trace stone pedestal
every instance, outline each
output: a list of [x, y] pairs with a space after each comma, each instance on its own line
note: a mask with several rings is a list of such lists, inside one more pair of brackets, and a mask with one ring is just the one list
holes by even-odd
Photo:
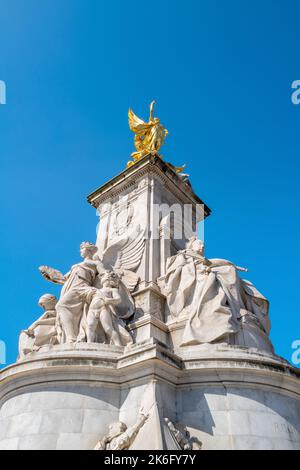
[[[139, 277], [139, 283], [133, 295], [136, 303], [136, 310], [135, 319], [150, 315], [164, 322], [165, 318], [165, 298], [162, 294], [157, 282], [160, 277], [164, 275], [167, 258], [185, 246], [186, 241], [196, 230], [197, 223], [209, 216], [211, 211], [194, 192], [191, 186], [182, 180], [167, 163], [158, 156], [148, 155], [101, 187], [91, 194], [88, 198], [88, 202], [95, 207], [100, 218], [98, 229], [97, 245], [100, 257], [108, 246], [138, 227], [143, 228], [145, 235], [145, 249], [136, 273]], [[160, 334], [157, 339], [162, 339]]]
[[108, 427], [112, 422], [122, 421], [131, 426], [136, 421], [139, 407], [144, 404], [150, 408], [149, 418], [134, 442], [132, 449], [176, 450], [164, 418], [186, 426], [191, 436], [201, 441], [205, 450], [215, 449], [300, 449], [300, 395], [299, 390], [300, 372], [278, 357], [235, 347], [222, 345], [206, 347], [183, 348], [177, 355], [152, 339], [126, 348], [120, 348], [102, 345], [86, 345], [45, 347], [38, 353], [33, 353], [25, 360], [2, 371], [0, 379], [0, 449], [93, 449], [100, 438], [107, 433]]
[[[181, 347], [183, 331], [189, 318], [189, 302], [194, 296], [194, 328], [199, 330], [199, 312], [202, 306], [195, 288], [180, 309], [177, 316], [168, 310], [164, 289], [167, 259], [180, 251], [184, 263], [185, 258], [181, 251], [199, 221], [209, 215], [210, 210], [195, 194], [190, 185], [177, 175], [172, 166], [164, 162], [157, 156], [146, 156], [89, 196], [88, 200], [98, 210], [100, 217], [97, 244], [101, 261], [90, 258], [86, 269], [97, 269], [98, 286], [91, 281], [83, 290], [93, 288], [102, 294], [101, 273], [113, 271], [115, 292], [123, 285], [121, 308], [134, 315], [127, 323], [126, 328], [132, 335], [134, 343], [127, 347], [104, 344], [75, 343], [41, 347], [39, 351], [27, 354], [23, 359], [0, 372], [0, 449], [93, 449], [99, 441], [108, 434], [110, 424], [118, 422], [132, 428], [136, 425], [141, 406], [149, 415], [128, 448], [151, 450], [178, 450], [182, 448], [182, 440], [174, 438], [174, 429], [180, 429], [187, 439], [205, 450], [214, 449], [300, 449], [300, 371], [275, 355], [268, 334], [268, 309], [262, 310], [267, 301], [253, 287], [247, 287], [252, 296], [236, 316], [236, 330], [227, 331], [209, 344], [195, 340], [188, 342], [191, 346]], [[193, 260], [183, 277], [184, 291], [187, 278], [189, 286], [204, 285], [201, 269], [207, 260], [196, 251], [188, 250], [186, 256]], [[119, 251], [109, 268], [104, 266], [105, 250], [119, 244], [122, 248], [133, 243], [136, 249]], [[212, 329], [218, 323], [222, 310], [211, 310], [217, 318], [207, 324]], [[126, 268], [135, 284], [132, 289], [124, 282]], [[222, 306], [229, 316], [230, 310], [227, 296]], [[221, 288], [225, 289], [221, 282], [210, 298], [215, 299]], [[129, 344], [112, 340], [112, 335], [103, 339], [114, 344]], [[55, 303], [52, 311], [56, 335], [56, 316]], [[119, 318], [115, 311], [110, 310], [111, 317], [116, 322]], [[191, 209], [190, 218], [183, 213], [187, 206]], [[59, 342], [63, 342], [60, 336], [51, 335]], [[178, 227], [184, 231], [179, 237]], [[113, 298], [104, 296], [106, 302]], [[46, 308], [43, 318], [49, 314]], [[80, 319], [85, 318], [83, 309]], [[33, 325], [31, 335], [36, 331]], [[85, 308], [91, 305], [86, 301]]]

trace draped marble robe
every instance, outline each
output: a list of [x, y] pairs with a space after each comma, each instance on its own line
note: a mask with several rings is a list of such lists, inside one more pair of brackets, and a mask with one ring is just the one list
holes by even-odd
[[58, 317], [61, 322], [64, 333], [66, 337], [66, 342], [71, 343], [76, 341], [78, 337], [80, 329], [80, 325], [86, 304], [87, 298], [90, 294], [96, 278], [97, 272], [97, 264], [94, 260], [86, 259], [84, 261], [73, 266], [70, 272], [65, 276], [66, 280], [63, 286], [59, 300], [56, 306], [56, 309]]
[[36, 321], [26, 330], [21, 332], [19, 340], [19, 359], [23, 359], [27, 354], [39, 350], [42, 346], [50, 344], [59, 344], [59, 335], [56, 327], [57, 323], [56, 315], [57, 317], [56, 310], [48, 310]]
[[268, 335], [270, 328], [268, 313], [268, 302], [251, 283], [240, 278], [234, 265], [227, 260], [208, 260], [192, 250], [185, 250], [168, 259], [166, 276], [165, 280], [167, 300], [171, 315], [177, 318], [188, 314], [188, 318], [182, 340], [182, 346], [187, 345], [218, 342], [226, 339], [227, 335], [237, 333], [240, 328], [240, 320], [242, 316], [250, 312], [256, 316], [264, 332]]

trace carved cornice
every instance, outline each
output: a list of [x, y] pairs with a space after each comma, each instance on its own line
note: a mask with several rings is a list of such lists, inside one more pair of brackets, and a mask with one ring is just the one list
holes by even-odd
[[263, 390], [276, 392], [296, 398], [300, 396], [299, 388], [300, 370], [295, 368], [279, 357], [262, 354], [236, 347], [223, 347], [219, 345], [214, 351], [208, 350], [206, 354], [197, 347], [181, 348], [177, 354], [150, 339], [126, 348], [118, 348], [107, 345], [94, 345], [86, 351], [86, 345], [80, 344], [73, 348], [64, 346], [54, 346], [46, 352], [33, 354], [30, 360], [23, 361], [8, 367], [0, 372], [0, 405], [9, 398], [26, 390], [30, 391], [39, 390], [42, 384], [46, 385], [57, 384], [89, 385], [119, 389], [132, 383], [145, 382], [150, 380], [161, 380], [176, 385], [179, 389], [188, 387], [197, 389], [201, 383], [205, 386], [222, 384], [223, 386], [236, 384], [241, 388], [258, 387]]
[[[115, 198], [133, 187], [137, 185], [138, 180], [148, 175], [151, 178], [155, 177], [159, 179], [164, 186], [176, 197], [184, 204], [191, 204], [195, 206], [197, 204], [203, 204], [206, 218], [212, 212], [197, 195], [193, 192], [192, 188], [179, 177], [167, 163], [157, 156], [148, 155], [99, 188], [88, 196], [88, 202], [96, 208], [101, 204], [105, 202], [109, 199]], [[150, 181], [145, 183], [145, 187], [149, 187]]]

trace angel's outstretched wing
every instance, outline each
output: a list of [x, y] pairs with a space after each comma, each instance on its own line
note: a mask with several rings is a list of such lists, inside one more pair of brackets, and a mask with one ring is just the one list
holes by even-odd
[[128, 112], [128, 114], [129, 126], [132, 131], [136, 133], [143, 133], [149, 129], [149, 127], [152, 127], [147, 123], [146, 123], [137, 116], [135, 114], [132, 110], [131, 107]]
[[104, 252], [102, 258], [102, 263], [106, 269], [123, 269], [133, 271], [139, 266], [143, 255], [145, 244], [145, 228], [138, 227], [125, 236], [108, 246]]
[[141, 261], [144, 252], [146, 239], [145, 236], [145, 228], [138, 227], [131, 232], [126, 236], [109, 245], [104, 252], [101, 260], [103, 265], [104, 269], [114, 270], [120, 273], [123, 281], [130, 291], [134, 290], [139, 278], [134, 272], [138, 267]]

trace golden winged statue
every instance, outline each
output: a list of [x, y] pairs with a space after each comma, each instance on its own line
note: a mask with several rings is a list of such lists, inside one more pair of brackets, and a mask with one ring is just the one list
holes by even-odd
[[150, 116], [148, 124], [134, 114], [135, 113], [130, 108], [128, 114], [130, 128], [135, 134], [134, 143], [137, 151], [131, 154], [133, 161], [128, 162], [127, 166], [130, 166], [148, 154], [156, 155], [163, 144], [168, 132], [161, 123], [159, 119], [153, 116], [153, 110], [155, 102], [154, 100], [150, 105]]

